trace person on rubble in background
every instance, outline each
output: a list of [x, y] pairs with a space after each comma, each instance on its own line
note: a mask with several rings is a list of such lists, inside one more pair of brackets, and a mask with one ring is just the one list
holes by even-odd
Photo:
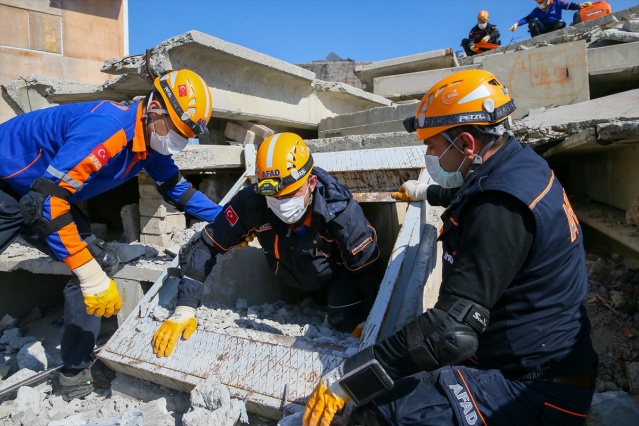
[[576, 2], [569, 2], [565, 0], [535, 0], [537, 4], [536, 8], [532, 10], [530, 14], [516, 22], [510, 28], [510, 32], [515, 32], [518, 27], [528, 23], [528, 30], [532, 38], [533, 37], [553, 31], [565, 28], [566, 24], [562, 19], [562, 10], [577, 10], [592, 5], [592, 2], [586, 2], [582, 3]]
[[209, 87], [201, 77], [192, 71], [184, 69], [169, 72], [154, 79], [153, 89], [144, 100], [127, 105], [106, 101], [98, 101], [58, 106], [22, 114], [0, 125], [0, 254], [19, 235], [54, 259], [63, 261], [76, 276], [64, 288], [64, 329], [61, 344], [62, 367], [59, 378], [63, 398], [67, 401], [89, 395], [95, 386], [108, 385], [115, 373], [96, 360], [94, 350], [102, 319], [118, 313], [122, 303], [113, 277], [119, 265], [117, 254], [91, 233], [89, 221], [76, 204], [105, 192], [122, 184], [144, 170], [157, 182], [159, 191], [173, 204], [203, 221], [212, 221], [222, 209], [200, 192], [195, 190], [181, 175], [171, 156], [186, 147], [189, 138], [200, 136], [206, 133], [213, 106]]
[[387, 338], [357, 353], [323, 376], [306, 404], [303, 426], [328, 425], [336, 411], [350, 400], [357, 405], [350, 420], [352, 425], [545, 425], [584, 425], [594, 392], [598, 359], [590, 338], [590, 323], [582, 303], [589, 288], [582, 231], [561, 184], [544, 159], [509, 133], [509, 117], [516, 108], [506, 89], [493, 74], [482, 69], [457, 72], [439, 81], [425, 94], [414, 115], [403, 121], [409, 132], [417, 131], [417, 138], [426, 145], [425, 165], [436, 186], [408, 180], [393, 197], [405, 201], [426, 200], [432, 205], [445, 205], [439, 239], [442, 243], [442, 280], [436, 304]]
[[500, 35], [496, 25], [489, 23], [489, 13], [485, 9], [479, 12], [477, 19], [477, 24], [473, 27], [471, 29], [467, 38], [462, 39], [461, 44], [467, 56], [472, 56], [478, 53], [482, 53], [484, 51], [475, 45], [479, 43], [490, 43], [500, 45], [501, 43], [499, 39]]
[[256, 158], [256, 173], [258, 182], [239, 191], [224, 207], [224, 211], [181, 249], [179, 259], [182, 276], [178, 286], [177, 304], [174, 314], [159, 327], [152, 340], [153, 349], [158, 357], [171, 355], [180, 336], [189, 339], [197, 327], [195, 309], [200, 306], [204, 292], [204, 282], [216, 263], [216, 257], [235, 247], [241, 248], [256, 236], [264, 252], [268, 265], [287, 292], [309, 295], [322, 304], [328, 303], [327, 315], [330, 325], [342, 332], [351, 332], [357, 337], [374, 302], [386, 268], [380, 257], [376, 231], [367, 220], [359, 204], [348, 190], [323, 169], [316, 167], [310, 151], [302, 138], [294, 133], [280, 133], [267, 138], [258, 148]]

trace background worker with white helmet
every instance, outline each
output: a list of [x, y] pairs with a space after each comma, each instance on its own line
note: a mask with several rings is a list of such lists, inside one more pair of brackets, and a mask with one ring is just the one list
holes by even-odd
[[528, 30], [532, 38], [533, 37], [563, 28], [567, 25], [562, 19], [562, 10], [577, 10], [592, 5], [592, 2], [586, 2], [582, 3], [576, 2], [571, 2], [564, 0], [535, 0], [537, 7], [530, 12], [527, 16], [514, 23], [510, 28], [510, 32], [515, 32], [518, 26], [528, 24]]
[[484, 44], [488, 43], [496, 45], [502, 45], [499, 39], [500, 35], [496, 25], [491, 24], [489, 21], [489, 14], [487, 10], [483, 10], [478, 13], [476, 25], [472, 27], [467, 38], [462, 39], [461, 44], [467, 56], [472, 56], [490, 49], [485, 49], [481, 47]]
[[120, 296], [113, 277], [119, 266], [117, 255], [91, 233], [89, 221], [76, 204], [119, 186], [144, 170], [158, 183], [158, 188], [167, 200], [201, 220], [212, 221], [222, 208], [193, 188], [181, 175], [171, 156], [185, 148], [189, 138], [205, 135], [213, 106], [209, 87], [199, 75], [189, 70], [175, 70], [154, 79], [154, 88], [144, 100], [125, 105], [109, 101], [98, 101], [63, 105], [27, 113], [0, 124], [0, 254], [19, 235], [54, 259], [63, 261], [76, 275], [65, 287], [64, 328], [61, 345], [62, 368], [59, 375], [63, 398], [69, 400], [87, 395], [93, 390], [93, 384], [106, 384], [115, 376], [102, 362], [95, 362], [94, 348], [100, 330], [101, 318], [117, 314], [121, 306]]
[[170, 355], [180, 337], [188, 339], [196, 329], [195, 310], [201, 303], [204, 292], [203, 283], [216, 263], [216, 258], [235, 247], [242, 247], [255, 237], [259, 240], [269, 266], [280, 284], [286, 287], [286, 294], [297, 292], [313, 297], [322, 304], [327, 304], [328, 321], [336, 329], [343, 332], [352, 332], [365, 320], [375, 300], [384, 272], [385, 265], [380, 258], [376, 232], [365, 217], [361, 208], [348, 190], [325, 171], [315, 166], [311, 153], [302, 138], [292, 133], [278, 133], [266, 139], [258, 148], [256, 162], [257, 183], [242, 189], [224, 206], [223, 212], [181, 249], [180, 256], [181, 279], [178, 288], [177, 304], [174, 314], [160, 326], [153, 338], [153, 349], [158, 357]]
[[445, 204], [439, 240], [442, 244], [442, 281], [436, 305], [384, 340], [364, 349], [322, 378], [307, 403], [303, 425], [328, 425], [336, 411], [350, 400], [358, 405], [350, 419], [352, 425], [495, 425], [584, 424], [594, 391], [598, 359], [590, 339], [590, 324], [582, 303], [589, 289], [581, 227], [554, 172], [531, 148], [521, 145], [508, 130], [508, 117], [516, 108], [506, 89], [493, 74], [483, 70], [468, 70], [453, 74], [436, 83], [424, 96], [415, 113], [404, 122], [408, 131], [417, 131], [417, 139], [426, 144], [426, 169], [437, 185], [428, 185], [415, 181], [406, 182], [394, 197], [403, 200], [428, 200], [431, 205]]

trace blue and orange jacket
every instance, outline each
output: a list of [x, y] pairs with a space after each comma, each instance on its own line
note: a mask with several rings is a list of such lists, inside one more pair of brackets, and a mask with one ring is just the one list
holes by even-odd
[[[43, 176], [73, 194], [68, 201], [55, 197], [47, 197], [43, 204], [43, 219], [52, 220], [70, 210], [70, 203], [76, 203], [101, 194], [122, 184], [144, 170], [159, 184], [175, 176], [179, 171], [171, 156], [162, 155], [146, 147], [142, 114], [143, 107], [141, 102], [126, 105], [105, 101], [90, 102], [64, 105], [36, 111], [18, 116], [0, 125], [0, 177], [20, 196], [27, 194], [32, 183]], [[70, 223], [46, 237], [46, 241], [58, 259], [62, 260], [72, 269], [82, 266], [92, 258], [74, 223]], [[198, 190], [186, 204], [184, 210], [203, 221], [212, 221], [222, 209]], [[183, 178], [174, 186], [166, 190], [166, 195], [176, 203], [191, 185]]]
[[564, 0], [555, 0], [546, 10], [542, 10], [536, 7], [532, 11], [531, 13], [517, 22], [519, 26], [529, 23], [532, 19], [536, 19], [544, 24], [548, 24], [556, 22], [562, 19], [562, 10], [580, 10], [580, 3], [568, 2]]

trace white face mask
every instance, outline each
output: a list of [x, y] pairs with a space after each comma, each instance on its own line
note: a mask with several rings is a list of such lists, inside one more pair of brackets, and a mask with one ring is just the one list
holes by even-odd
[[150, 143], [150, 147], [154, 150], [163, 155], [173, 155], [182, 151], [188, 143], [188, 139], [183, 137], [172, 130], [170, 130], [166, 136], [161, 136], [154, 132], [151, 133]]
[[312, 193], [307, 204], [305, 206], [305, 197], [308, 192], [309, 186], [307, 186], [307, 190], [303, 195], [284, 199], [278, 199], [274, 197], [266, 196], [267, 205], [279, 219], [288, 224], [293, 224], [298, 222], [304, 215], [308, 207], [312, 202]]
[[449, 146], [440, 157], [426, 154], [425, 159], [426, 169], [433, 180], [444, 188], [456, 188], [461, 186], [464, 182], [464, 178], [460, 170], [466, 158], [463, 159], [456, 172], [449, 172], [443, 169], [440, 164], [440, 160], [450, 148], [452, 145], [459, 151], [463, 153], [463, 151], [459, 150], [454, 143], [457, 139], [451, 142], [448, 137], [444, 136], [448, 140], [450, 144]]
[[548, 7], [548, 0], [538, 3], [537, 6], [538, 8], [543, 10], [544, 9]]
[[478, 23], [477, 26], [478, 24], [478, 28], [483, 30], [484, 29], [487, 27], [487, 23]]

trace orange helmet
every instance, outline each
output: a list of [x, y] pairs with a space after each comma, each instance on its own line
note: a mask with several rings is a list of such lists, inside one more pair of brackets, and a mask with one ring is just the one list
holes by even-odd
[[314, 162], [311, 154], [303, 139], [296, 134], [287, 132], [273, 135], [266, 139], [258, 148], [256, 157], [256, 172], [258, 180], [256, 192], [266, 196], [285, 195], [293, 192], [300, 188], [308, 179], [313, 168]]
[[488, 11], [484, 10], [480, 11], [477, 17], [477, 22], [480, 23], [487, 23], [489, 18], [489, 14]]
[[467, 70], [455, 73], [439, 81], [426, 93], [419, 104], [415, 115], [404, 120], [405, 129], [410, 132], [417, 131], [417, 140], [427, 139], [448, 129], [459, 126], [471, 124], [478, 125], [494, 125], [503, 121], [517, 108], [509, 95], [507, 88], [501, 84], [493, 74], [484, 70]]
[[208, 133], [207, 124], [212, 114], [213, 105], [211, 93], [208, 85], [199, 75], [188, 69], [171, 71], [155, 79], [154, 86], [163, 98], [171, 120], [183, 135], [191, 138]]

